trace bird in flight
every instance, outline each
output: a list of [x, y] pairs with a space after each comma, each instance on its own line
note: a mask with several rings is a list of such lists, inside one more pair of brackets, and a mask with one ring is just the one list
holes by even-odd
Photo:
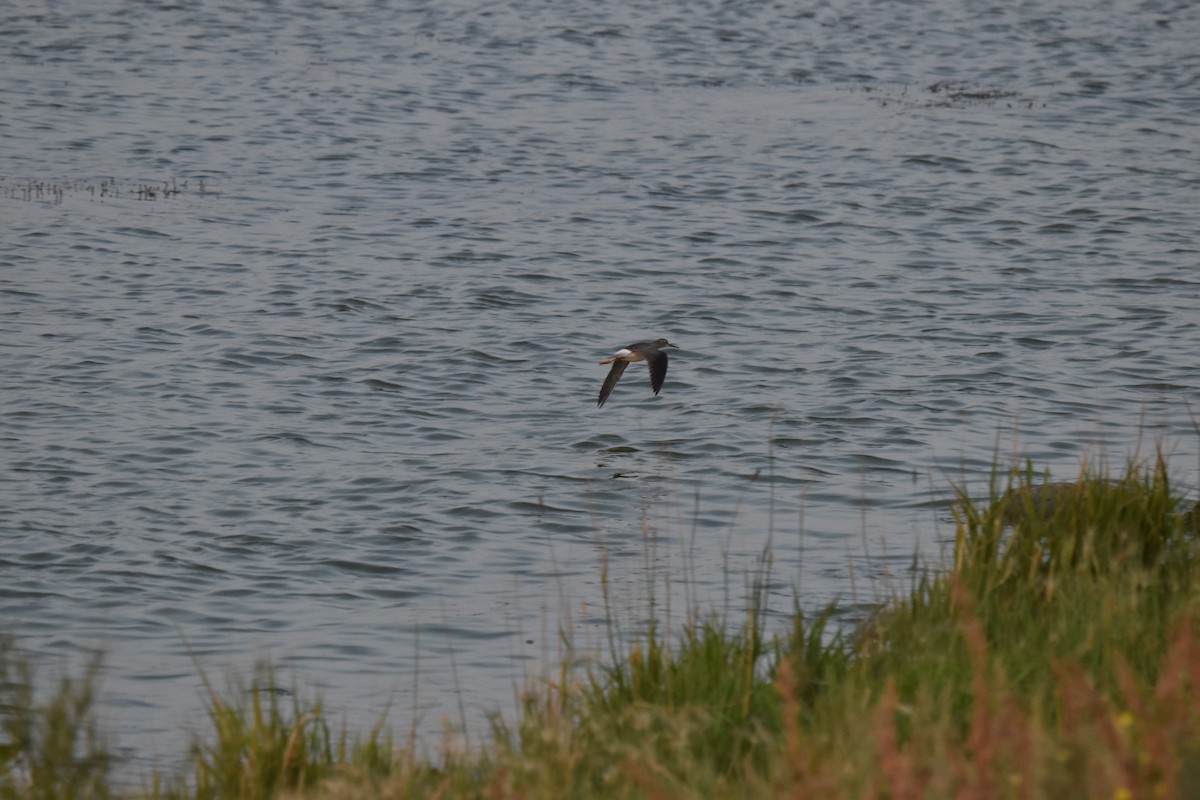
[[668, 357], [663, 348], [676, 346], [669, 343], [667, 339], [661, 338], [651, 342], [642, 342], [631, 344], [617, 352], [599, 364], [612, 364], [612, 368], [605, 380], [599, 394], [598, 407], [603, 406], [630, 362], [645, 361], [648, 367], [652, 389], [655, 395], [659, 393], [664, 381], [668, 365]]

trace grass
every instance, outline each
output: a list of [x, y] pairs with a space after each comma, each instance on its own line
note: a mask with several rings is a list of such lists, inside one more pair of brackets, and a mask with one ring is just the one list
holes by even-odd
[[2, 636], [0, 640], [0, 800], [12, 798], [102, 798], [110, 796], [108, 779], [113, 760], [92, 712], [99, 659], [94, 657], [79, 677], [63, 676], [48, 699], [40, 701], [35, 692], [35, 674], [29, 660], [18, 656], [12, 637]]
[[[569, 652], [559, 669], [528, 685], [514, 719], [496, 719], [488, 741], [467, 749], [446, 745], [432, 757], [393, 741], [378, 727], [355, 739], [332, 729], [320, 704], [262, 690], [227, 698], [208, 685], [210, 734], [194, 742], [186, 775], [149, 777], [145, 788], [121, 796], [164, 798], [563, 798], [815, 797], [844, 798], [1200, 798], [1200, 560], [1196, 510], [1182, 503], [1161, 458], [1130, 465], [1117, 477], [1085, 469], [1070, 483], [1039, 481], [1030, 468], [995, 476], [984, 502], [959, 494], [954, 505], [955, 542], [949, 563], [917, 573], [910, 587], [852, 630], [835, 629], [833, 607], [814, 614], [795, 609], [789, 631], [767, 634], [761, 580], [751, 586], [749, 612], [740, 622], [695, 614], [670, 638], [653, 625], [599, 666], [578, 667]], [[77, 678], [65, 678], [43, 703], [35, 701], [34, 676], [10, 639], [0, 643], [0, 798], [110, 797], [114, 764], [91, 714], [94, 665]]]

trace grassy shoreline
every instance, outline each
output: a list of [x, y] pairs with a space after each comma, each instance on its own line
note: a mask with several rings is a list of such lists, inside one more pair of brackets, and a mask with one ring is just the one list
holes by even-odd
[[35, 703], [34, 676], [10, 639], [0, 640], [0, 798], [150, 797], [154, 798], [661, 797], [1074, 798], [1200, 797], [1200, 512], [1173, 492], [1162, 456], [1147, 463], [1130, 463], [1119, 477], [1086, 471], [1070, 484], [1044, 484], [1025, 468], [994, 481], [986, 502], [957, 497], [955, 540], [951, 562], [917, 574], [910, 588], [852, 631], [831, 629], [832, 608], [816, 614], [795, 612], [790, 632], [768, 637], [760, 604], [738, 626], [699, 616], [669, 638], [653, 627], [601, 666], [572, 667], [572, 659], [528, 686], [512, 720], [495, 719], [489, 740], [470, 749], [447, 743], [435, 753], [392, 740], [380, 727], [354, 738], [336, 729], [319, 705], [264, 691], [229, 699], [209, 686], [210, 734], [194, 741], [183, 776], [148, 775], [138, 791], [117, 790], [116, 766], [92, 716], [94, 666], [63, 682]]

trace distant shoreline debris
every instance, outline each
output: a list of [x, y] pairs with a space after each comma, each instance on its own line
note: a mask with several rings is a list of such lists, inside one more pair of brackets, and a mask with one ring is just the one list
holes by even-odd
[[31, 180], [10, 184], [0, 184], [0, 193], [9, 198], [31, 202], [48, 202], [56, 205], [61, 204], [68, 195], [88, 195], [90, 199], [130, 199], [149, 201], [170, 199], [187, 193], [203, 195], [209, 191], [204, 178], [182, 180], [173, 177], [161, 182], [121, 182], [115, 178], [103, 179], [97, 182], [83, 180], [64, 183]]
[[893, 104], [916, 108], [965, 108], [975, 106], [998, 106], [1003, 103], [1004, 107], [1030, 109], [1037, 107], [1045, 107], [1045, 103], [1022, 95], [1018, 90], [1010, 88], [994, 88], [975, 86], [964, 81], [950, 80], [942, 80], [923, 86], [904, 84], [866, 84], [850, 87], [851, 91], [860, 91], [872, 97], [883, 107]]

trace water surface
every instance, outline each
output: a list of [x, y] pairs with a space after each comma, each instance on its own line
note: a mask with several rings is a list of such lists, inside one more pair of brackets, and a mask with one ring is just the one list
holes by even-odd
[[[913, 552], [934, 559], [951, 530], [944, 504], [953, 481], [982, 490], [996, 454], [1070, 477], [1084, 458], [1117, 464], [1164, 441], [1181, 487], [1196, 495], [1200, 320], [1197, 232], [1200, 7], [1157, 2], [1062, 7], [1036, 3], [540, 3], [293, 4], [19, 4], [0, 13], [0, 209], [0, 421], [0, 620], [40, 662], [73, 663], [97, 646], [107, 651], [104, 715], [133, 763], [182, 755], [189, 726], [203, 729], [197, 662], [218, 679], [267, 658], [362, 730], [391, 701], [396, 726], [438, 732], [443, 717], [476, 725], [487, 708], [511, 708], [512, 686], [558, 658], [557, 627], [568, 619], [583, 646], [602, 641], [602, 564], [618, 611], [632, 628], [649, 613], [647, 573], [669, 577], [679, 598], [652, 611], [681, 617], [680, 598], [734, 612], [768, 542], [773, 550], [772, 604], [867, 603], [905, 587]], [[608, 353], [630, 342], [662, 336], [679, 344], [658, 397], [633, 365], [604, 409], [594, 407]]]

